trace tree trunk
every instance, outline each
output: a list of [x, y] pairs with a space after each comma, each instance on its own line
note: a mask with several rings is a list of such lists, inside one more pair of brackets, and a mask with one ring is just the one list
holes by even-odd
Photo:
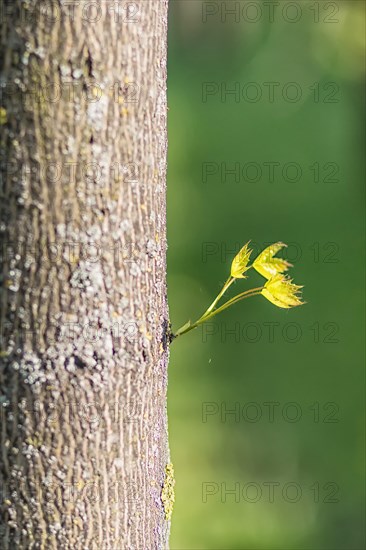
[[[160, 549], [168, 546], [171, 487], [167, 433], [166, 400], [168, 348], [167, 341], [165, 180], [166, 176], [166, 56], [167, 0], [119, 1], [1, 0], [2, 47], [1, 74], [1, 166], [2, 170], [1, 241], [3, 257], [3, 274], [1, 290], [1, 467], [2, 549]], [[164, 483], [168, 500], [161, 497]]]

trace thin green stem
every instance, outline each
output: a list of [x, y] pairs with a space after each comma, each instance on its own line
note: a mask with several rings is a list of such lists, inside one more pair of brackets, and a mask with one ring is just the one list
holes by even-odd
[[257, 295], [260, 294], [263, 287], [256, 287], [258, 288], [251, 289], [241, 293], [235, 296], [226, 302], [221, 306], [215, 310], [208, 316], [205, 317], [204, 320], [207, 320], [212, 317], [238, 302], [253, 295]]
[[222, 289], [215, 299], [209, 307], [203, 314], [201, 317], [201, 319], [207, 316], [213, 310], [217, 303], [231, 285], [235, 280], [236, 279], [230, 276], [225, 283]]
[[263, 288], [264, 287], [256, 287], [258, 288], [251, 289], [241, 293], [226, 302], [221, 306], [215, 310], [207, 314], [207, 312], [202, 316], [194, 323], [189, 326], [183, 330], [179, 329], [174, 335], [174, 339], [175, 338], [184, 334], [196, 328], [200, 325], [212, 318], [219, 313], [238, 302], [244, 299], [260, 294]]

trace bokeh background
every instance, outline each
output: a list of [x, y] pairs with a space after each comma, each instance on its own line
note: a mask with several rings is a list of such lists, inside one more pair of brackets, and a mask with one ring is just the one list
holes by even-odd
[[[196, 320], [214, 298], [227, 277], [234, 254], [250, 238], [256, 250], [280, 239], [290, 245], [284, 255], [295, 265], [291, 272], [296, 283], [303, 284], [307, 305], [290, 311], [278, 309], [260, 296], [240, 303], [218, 316], [210, 326], [196, 330], [173, 342], [171, 350], [169, 396], [170, 443], [176, 476], [176, 504], [173, 518], [171, 544], [172, 550], [221, 549], [363, 550], [364, 546], [364, 415], [365, 411], [363, 286], [364, 242], [364, 52], [365, 18], [363, 1], [309, 2], [274, 2], [273, 11], [268, 2], [202, 2], [198, 0], [171, 0], [169, 30], [169, 83], [168, 265], [170, 314], [175, 330], [189, 319]], [[242, 291], [262, 279], [251, 272], [249, 280], [237, 282], [233, 291]], [[241, 174], [237, 178], [226, 171], [239, 163]], [[224, 93], [240, 85], [240, 98]], [[271, 176], [268, 163], [275, 163]], [[270, 97], [269, 82], [275, 83]]]

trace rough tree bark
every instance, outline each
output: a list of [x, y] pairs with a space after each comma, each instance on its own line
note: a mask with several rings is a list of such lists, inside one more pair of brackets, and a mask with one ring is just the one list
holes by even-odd
[[167, 365], [168, 357], [167, 340], [165, 179], [166, 175], [166, 56], [167, 0], [119, 1], [1, 0], [2, 51], [1, 66], [1, 164], [3, 177], [1, 207], [1, 247], [3, 255], [3, 276], [1, 286], [1, 497], [2, 519], [1, 547], [5, 549], [160, 549], [168, 546], [169, 521], [161, 497], [169, 461], [166, 409]]

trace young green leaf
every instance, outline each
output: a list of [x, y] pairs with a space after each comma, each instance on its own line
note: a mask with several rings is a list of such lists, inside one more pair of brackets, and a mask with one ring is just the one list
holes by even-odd
[[247, 271], [250, 257], [252, 250], [249, 249], [249, 242], [245, 244], [233, 260], [231, 266], [231, 277], [236, 278], [247, 278], [244, 275], [245, 271]]
[[274, 257], [277, 252], [288, 245], [281, 242], [278, 242], [271, 245], [264, 250], [260, 253], [253, 263], [254, 269], [264, 277], [267, 279], [269, 279], [278, 274], [288, 270], [288, 268], [293, 266], [290, 263], [283, 259]]

